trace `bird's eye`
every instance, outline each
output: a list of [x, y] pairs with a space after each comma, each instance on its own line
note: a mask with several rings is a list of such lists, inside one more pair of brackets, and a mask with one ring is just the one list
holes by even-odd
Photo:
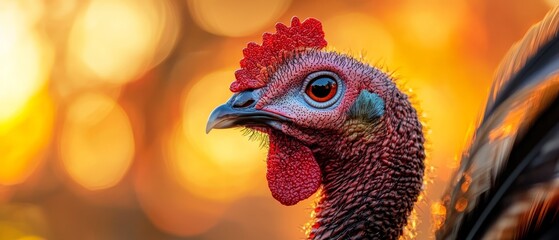
[[337, 83], [332, 77], [328, 76], [320, 76], [310, 81], [306, 87], [305, 93], [313, 100], [317, 102], [325, 102], [333, 98], [337, 91]]
[[340, 91], [342, 90], [343, 86], [339, 76], [332, 72], [326, 71], [318, 71], [320, 72], [315, 72], [307, 76], [304, 82], [303, 94], [305, 99], [308, 104], [314, 107], [319, 108], [326, 108], [333, 105], [340, 96], [341, 95]]

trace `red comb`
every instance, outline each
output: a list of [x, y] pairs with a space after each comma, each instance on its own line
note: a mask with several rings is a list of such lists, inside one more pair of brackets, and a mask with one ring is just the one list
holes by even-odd
[[276, 34], [265, 33], [263, 36], [263, 42], [261, 46], [251, 41], [243, 51], [244, 58], [240, 62], [241, 69], [235, 72], [236, 81], [231, 84], [230, 89], [233, 92], [238, 92], [250, 89], [255, 89], [265, 86], [268, 80], [268, 70], [280, 63], [286, 54], [311, 48], [321, 49], [327, 45], [321, 23], [317, 19], [309, 18], [302, 22], [296, 17], [292, 17], [291, 26], [288, 27], [281, 23], [276, 24]]

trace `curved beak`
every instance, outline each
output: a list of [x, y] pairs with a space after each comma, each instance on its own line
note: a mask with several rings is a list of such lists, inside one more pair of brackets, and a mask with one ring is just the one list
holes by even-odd
[[286, 117], [282, 116], [278, 114], [262, 110], [255, 109], [255, 106], [258, 99], [254, 91], [246, 91], [234, 95], [229, 101], [213, 110], [209, 117], [206, 127], [206, 133], [209, 133], [213, 129], [219, 129], [230, 128], [240, 126], [262, 126], [279, 127], [279, 122], [286, 122], [290, 120]]

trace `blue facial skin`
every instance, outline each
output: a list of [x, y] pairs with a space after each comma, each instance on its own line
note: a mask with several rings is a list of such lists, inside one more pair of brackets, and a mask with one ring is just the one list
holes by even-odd
[[350, 116], [354, 118], [359, 119], [366, 121], [372, 121], [381, 117], [384, 113], [385, 109], [385, 105], [384, 101], [381, 97], [374, 93], [372, 93], [366, 90], [362, 90], [359, 95], [350, 109]]

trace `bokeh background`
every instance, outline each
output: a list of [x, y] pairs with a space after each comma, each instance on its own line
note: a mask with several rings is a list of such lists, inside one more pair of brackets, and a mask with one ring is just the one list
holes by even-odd
[[283, 207], [271, 197], [265, 181], [265, 150], [256, 142], [250, 142], [237, 130], [218, 130], [208, 135], [204, 133], [206, 119], [212, 109], [230, 97], [228, 88], [247, 41], [260, 42], [262, 32], [273, 31], [275, 22], [287, 23], [294, 14], [303, 19], [311, 16], [322, 20], [329, 45], [339, 51], [365, 55], [371, 63], [394, 72], [415, 95], [428, 125], [429, 155], [433, 168], [426, 198], [419, 205], [418, 239], [431, 239], [431, 204], [441, 196], [486, 97], [493, 72], [504, 53], [516, 41], [558, 1], [486, 0], [371, 1], [359, 0], [337, 1], [246, 0], [238, 1], [216, 0], [0, 0], [0, 239], [86, 239], [192, 239], [207, 240], [230, 239], [302, 239], [312, 199], [291, 207]]

